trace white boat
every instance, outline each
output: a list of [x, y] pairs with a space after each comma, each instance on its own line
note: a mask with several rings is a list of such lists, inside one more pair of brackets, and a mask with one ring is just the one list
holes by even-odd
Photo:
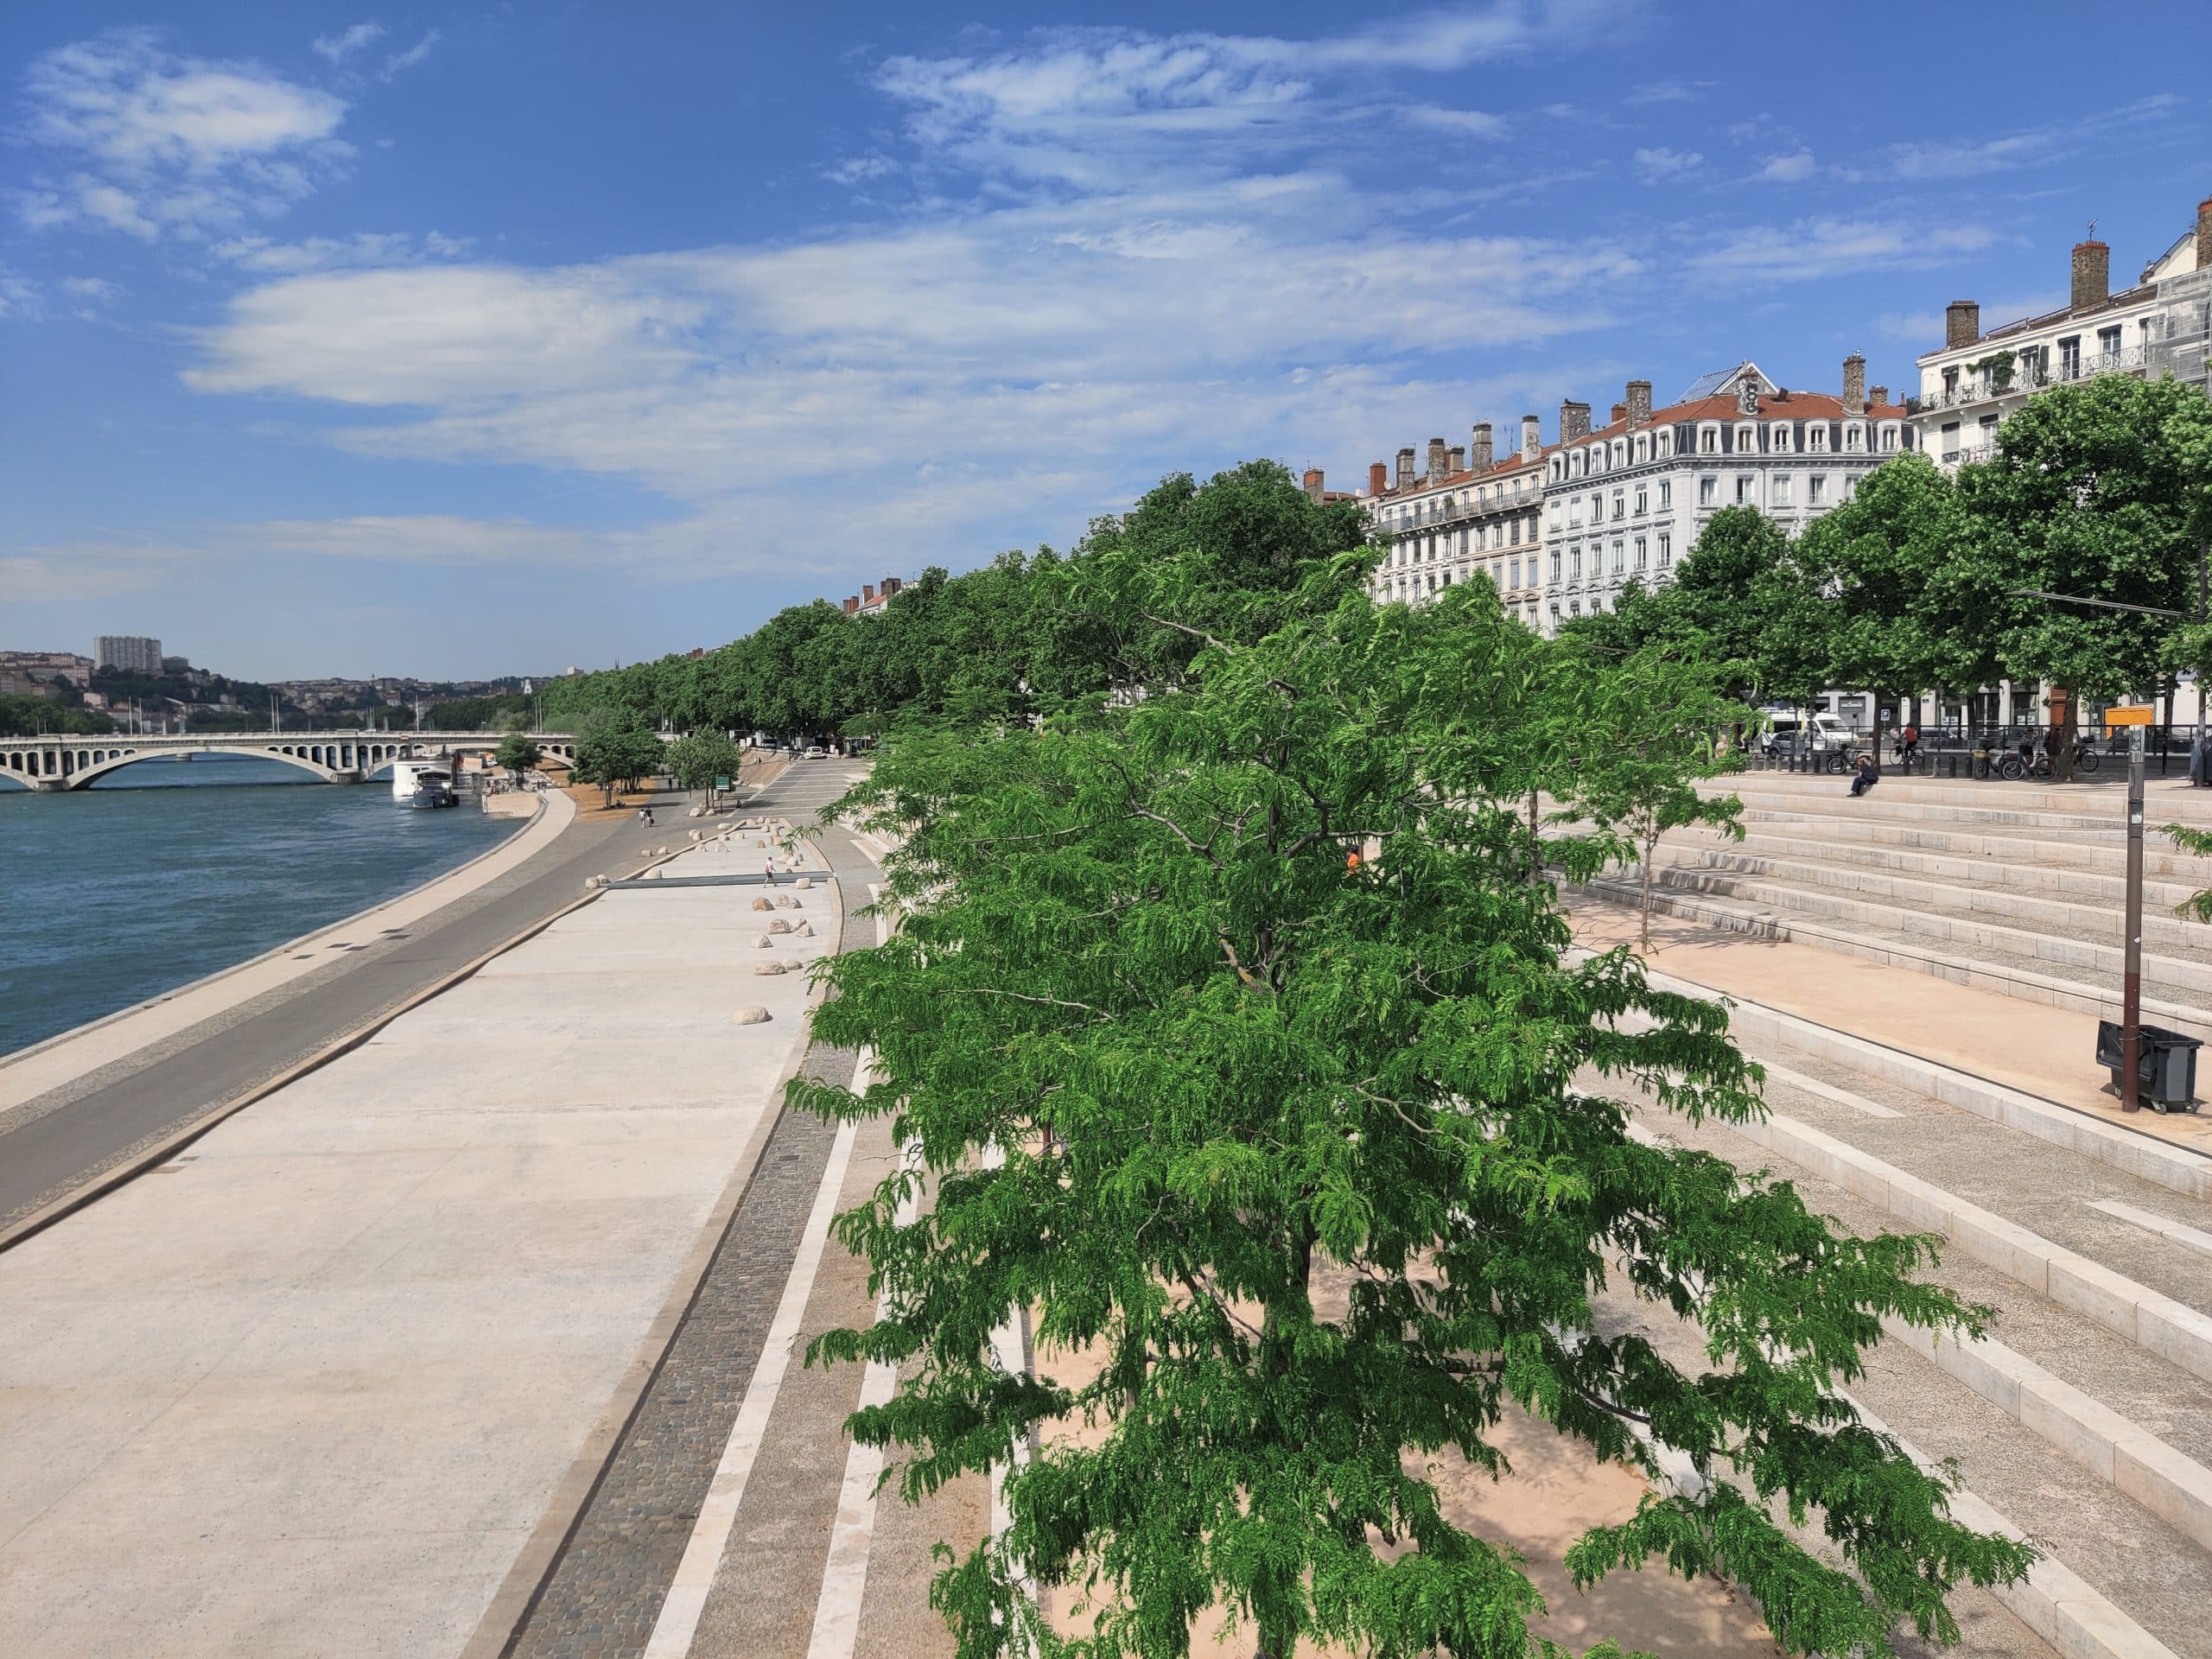
[[447, 789], [451, 787], [453, 774], [448, 764], [442, 760], [403, 760], [394, 761], [392, 767], [392, 793], [394, 800], [405, 804], [412, 804], [419, 786], [426, 783]]

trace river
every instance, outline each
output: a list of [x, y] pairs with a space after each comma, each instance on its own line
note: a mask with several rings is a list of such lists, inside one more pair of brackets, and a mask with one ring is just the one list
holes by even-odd
[[488, 849], [524, 821], [483, 817], [470, 804], [443, 811], [416, 810], [393, 801], [387, 776], [355, 787], [323, 785], [279, 762], [202, 755], [186, 764], [156, 760], [123, 768], [86, 790], [53, 796], [0, 785], [0, 1056], [253, 957], [415, 887]]

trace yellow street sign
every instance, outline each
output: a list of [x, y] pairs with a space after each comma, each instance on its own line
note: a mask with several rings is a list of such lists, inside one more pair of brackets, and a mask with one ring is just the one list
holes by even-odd
[[2149, 707], [2126, 707], [2108, 709], [2103, 719], [2108, 727], [2126, 726], [2148, 726], [2154, 723], [2154, 710]]

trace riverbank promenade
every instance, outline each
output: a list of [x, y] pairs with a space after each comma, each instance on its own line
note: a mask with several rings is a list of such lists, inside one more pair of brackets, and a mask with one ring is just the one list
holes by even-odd
[[[609, 1402], [634, 1404], [700, 1276], [702, 1242], [744, 1193], [768, 1147], [781, 1083], [804, 1055], [808, 963], [837, 946], [847, 923], [845, 898], [811, 855], [812, 887], [762, 885], [752, 842], [662, 860], [646, 881], [629, 827], [591, 844], [618, 884], [380, 1028], [369, 1040], [257, 1100], [155, 1168], [0, 1254], [0, 1321], [12, 1334], [0, 1361], [0, 1626], [40, 1655], [461, 1653], [536, 1541], [559, 1543], [573, 1515], [580, 1456], [594, 1469], [625, 1420]], [[683, 828], [663, 823], [653, 845], [688, 846]], [[752, 907], [763, 893], [785, 902], [766, 917]]]

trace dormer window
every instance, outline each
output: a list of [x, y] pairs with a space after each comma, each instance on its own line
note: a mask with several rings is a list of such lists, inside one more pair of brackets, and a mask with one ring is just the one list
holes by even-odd
[[1719, 453], [1719, 429], [1717, 424], [1707, 424], [1700, 427], [1698, 435], [1698, 452], [1704, 454], [1716, 454]]
[[1878, 441], [1880, 450], [1885, 454], [1897, 452], [1899, 445], [1899, 429], [1896, 423], [1884, 423], [1879, 429]]
[[1864, 423], [1857, 422], [1851, 422], [1845, 424], [1843, 430], [1844, 449], [1848, 453], [1863, 453], [1866, 447], [1866, 435]]
[[1806, 449], [1808, 454], [1824, 454], [1827, 452], [1829, 429], [1826, 423], [1808, 424], [1806, 435], [1807, 440]]
[[1660, 459], [1670, 458], [1674, 452], [1675, 435], [1670, 429], [1661, 431], [1657, 435], [1656, 453]]
[[1735, 430], [1734, 452], [1739, 454], [1757, 453], [1758, 448], [1757, 427], [1753, 423], [1745, 422], [1738, 423]]
[[1648, 461], [1650, 457], [1650, 440], [1648, 435], [1639, 435], [1633, 440], [1633, 457], [1635, 464], [1641, 465]]
[[1790, 425], [1785, 422], [1770, 425], [1769, 429], [1770, 452], [1777, 454], [1790, 453], [1792, 432]]
[[1611, 444], [1611, 463], [1616, 469], [1627, 464], [1627, 447], [1624, 442], [1617, 440]]

